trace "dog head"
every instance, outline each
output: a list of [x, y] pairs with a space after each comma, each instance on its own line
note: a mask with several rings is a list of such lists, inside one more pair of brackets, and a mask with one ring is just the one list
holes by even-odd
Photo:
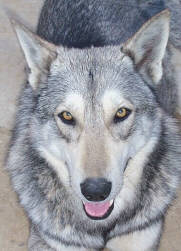
[[138, 185], [146, 159], [156, 143], [160, 129], [160, 109], [154, 91], [162, 76], [162, 62], [167, 44], [169, 33], [169, 12], [165, 10], [148, 21], [135, 35], [122, 45], [99, 48], [79, 49], [69, 49], [53, 45], [34, 34], [21, 25], [13, 23], [27, 62], [29, 69], [28, 79], [34, 93], [34, 115], [30, 122], [30, 130], [33, 144], [41, 156], [47, 161], [70, 192], [75, 194], [78, 201], [82, 201], [85, 212], [89, 217], [96, 220], [106, 218], [112, 212], [115, 202], [119, 201], [119, 209], [126, 202], [134, 198], [136, 186]]

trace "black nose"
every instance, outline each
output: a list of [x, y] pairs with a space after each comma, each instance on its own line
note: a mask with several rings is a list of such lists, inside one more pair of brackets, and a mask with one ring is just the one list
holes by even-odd
[[85, 198], [90, 201], [101, 201], [106, 199], [109, 195], [111, 191], [112, 183], [103, 178], [88, 178], [83, 182], [85, 183], [81, 183], [81, 191]]

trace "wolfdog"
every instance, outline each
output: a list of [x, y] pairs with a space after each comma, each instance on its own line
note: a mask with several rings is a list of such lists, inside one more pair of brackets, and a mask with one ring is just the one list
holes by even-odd
[[[12, 22], [27, 62], [28, 70], [27, 82], [21, 94], [17, 116], [7, 160], [7, 165], [15, 191], [30, 220], [31, 229], [27, 248], [32, 251], [48, 250], [71, 251], [102, 250], [106, 248], [112, 251], [158, 251], [165, 215], [169, 206], [176, 195], [176, 189], [179, 185], [181, 174], [181, 139], [178, 122], [175, 118], [175, 114], [178, 101], [178, 86], [173, 60], [173, 51], [181, 47], [181, 36], [179, 32], [181, 7], [178, 1], [99, 0], [46, 0], [41, 13], [36, 34], [14, 20]], [[169, 33], [170, 13], [171, 13], [171, 30]]]

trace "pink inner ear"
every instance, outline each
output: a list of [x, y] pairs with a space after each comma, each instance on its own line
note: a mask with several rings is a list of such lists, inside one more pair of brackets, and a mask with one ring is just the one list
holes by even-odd
[[149, 79], [153, 81], [156, 84], [161, 80], [162, 76], [162, 63], [165, 53], [169, 35], [169, 29], [170, 13], [168, 10], [164, 10], [150, 19], [136, 32], [134, 36], [129, 39], [123, 46], [122, 51], [126, 54], [131, 57], [138, 70], [146, 80]]

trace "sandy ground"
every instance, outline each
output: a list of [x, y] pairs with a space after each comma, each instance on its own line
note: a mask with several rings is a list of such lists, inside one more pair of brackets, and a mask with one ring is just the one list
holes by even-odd
[[[16, 101], [22, 84], [25, 77], [23, 72], [24, 64], [24, 59], [12, 29], [3, 9], [3, 5], [14, 11], [23, 19], [33, 27], [35, 27], [40, 7], [43, 1], [41, 0], [0, 0], [0, 251], [23, 251], [28, 250], [26, 246], [28, 234], [28, 221], [22, 208], [19, 206], [17, 198], [10, 185], [8, 176], [6, 172], [3, 168], [4, 157], [7, 149], [16, 110]], [[181, 251], [181, 197], [180, 195], [176, 202], [169, 212], [166, 222], [165, 230], [163, 236], [160, 251]]]

